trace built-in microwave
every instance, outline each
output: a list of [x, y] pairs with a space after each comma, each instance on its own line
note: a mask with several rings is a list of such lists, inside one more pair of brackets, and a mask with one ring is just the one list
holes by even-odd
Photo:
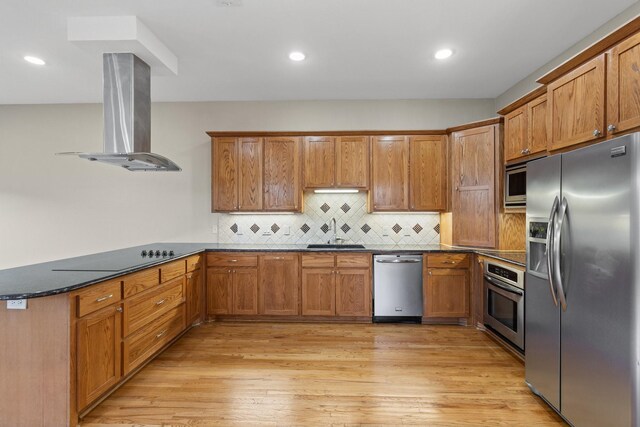
[[510, 166], [505, 169], [504, 202], [505, 207], [508, 208], [522, 207], [526, 206], [526, 164], [522, 164], [520, 165]]

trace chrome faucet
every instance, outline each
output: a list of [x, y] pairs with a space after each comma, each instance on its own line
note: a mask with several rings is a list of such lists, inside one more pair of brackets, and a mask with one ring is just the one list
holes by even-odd
[[[337, 226], [335, 218], [332, 218], [331, 222], [332, 224], [333, 236], [332, 241], [333, 239], [333, 244], [338, 244], [342, 243], [345, 239], [341, 238], [337, 236], [338, 231], [337, 230]], [[331, 240], [328, 242], [331, 243]]]

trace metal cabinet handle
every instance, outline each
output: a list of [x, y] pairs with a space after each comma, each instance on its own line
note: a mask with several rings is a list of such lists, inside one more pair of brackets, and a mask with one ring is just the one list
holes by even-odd
[[167, 330], [167, 329], [164, 330], [160, 332], [161, 333], [156, 334], [156, 338], [159, 338], [166, 334]]
[[527, 148], [526, 147], [523, 151], [523, 154], [528, 155], [526, 154], [530, 154], [530, 150]]
[[525, 150], [523, 148], [520, 152], [520, 154], [525, 154]]
[[98, 302], [102, 302], [113, 297], [113, 294], [109, 294], [111, 295], [104, 296], [96, 299], [95, 301]]
[[428, 275], [432, 276], [430, 275], [432, 275], [432, 271], [429, 270], [428, 273]]
[[597, 129], [593, 131], [593, 136], [597, 137], [601, 136], [601, 131], [600, 131]]
[[273, 259], [277, 260], [281, 260], [285, 258], [283, 257], [273, 257]]
[[116, 312], [120, 312], [121, 314], [123, 312], [123, 308], [121, 307], [117, 307], [116, 310]]
[[609, 124], [607, 128], [608, 131], [611, 132], [615, 131], [617, 127], [613, 124]]
[[157, 306], [164, 304], [166, 301], [166, 299], [163, 299], [157, 302], [156, 303]]
[[236, 259], [233, 259], [228, 261], [232, 262], [238, 262], [238, 260]]
[[441, 262], [444, 264], [456, 264], [456, 262], [454, 261], [445, 261], [447, 260]]

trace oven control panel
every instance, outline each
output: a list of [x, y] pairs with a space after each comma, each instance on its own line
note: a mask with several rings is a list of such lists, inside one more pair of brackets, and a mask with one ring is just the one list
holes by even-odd
[[522, 289], [524, 289], [524, 272], [501, 264], [490, 261], [485, 261], [484, 274]]

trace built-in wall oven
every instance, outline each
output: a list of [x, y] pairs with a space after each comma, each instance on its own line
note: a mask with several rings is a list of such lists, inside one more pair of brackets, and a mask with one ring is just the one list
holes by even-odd
[[484, 261], [484, 324], [493, 331], [497, 333], [514, 345], [519, 351], [524, 352], [524, 272], [492, 261]]

